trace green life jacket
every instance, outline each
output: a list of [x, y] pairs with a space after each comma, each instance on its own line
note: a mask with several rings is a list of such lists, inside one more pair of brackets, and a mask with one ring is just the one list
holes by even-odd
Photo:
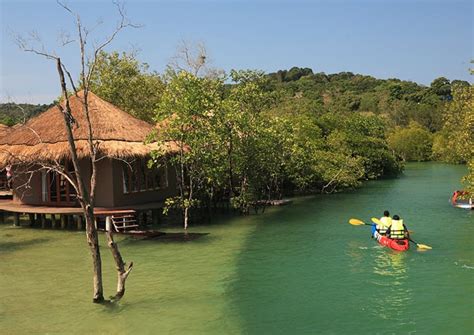
[[380, 220], [382, 224], [377, 225], [377, 229], [380, 234], [385, 235], [388, 228], [391, 226], [392, 220], [390, 217], [385, 217], [385, 216], [381, 218], [380, 219]]
[[405, 237], [405, 230], [403, 224], [403, 219], [397, 220], [393, 220], [392, 218], [392, 223], [390, 229], [390, 238], [393, 239], [404, 239]]

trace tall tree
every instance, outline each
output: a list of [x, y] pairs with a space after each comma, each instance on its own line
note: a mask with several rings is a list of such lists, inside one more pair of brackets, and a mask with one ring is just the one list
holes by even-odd
[[96, 94], [134, 116], [145, 121], [153, 122], [153, 112], [158, 106], [162, 93], [164, 89], [164, 85], [159, 75], [155, 72], [150, 72], [148, 64], [139, 62], [135, 53], [122, 53], [114, 52], [108, 53], [101, 50], [94, 61], [95, 63], [95, 69], [90, 79], [90, 90]]
[[449, 162], [468, 163], [469, 172], [464, 179], [467, 188], [474, 193], [474, 138], [473, 134], [474, 124], [474, 100], [473, 98], [474, 90], [473, 86], [457, 85], [453, 90], [453, 99], [449, 104], [444, 116], [444, 123], [443, 130], [438, 135], [435, 144], [435, 155], [441, 159]]
[[[55, 61], [58, 74], [61, 92], [62, 104], [57, 104], [62, 112], [74, 170], [74, 174], [70, 174], [61, 163], [53, 164], [49, 162], [35, 162], [38, 166], [58, 173], [65, 177], [77, 191], [77, 197], [82, 209], [86, 224], [86, 235], [93, 263], [93, 303], [105, 303], [103, 292], [102, 273], [102, 265], [97, 230], [95, 225], [94, 206], [97, 172], [97, 163], [102, 157], [98, 150], [98, 144], [94, 137], [94, 133], [90, 119], [90, 113], [88, 96], [91, 85], [91, 81], [97, 65], [96, 61], [101, 51], [112, 42], [118, 33], [126, 27], [136, 27], [126, 18], [123, 5], [115, 3], [120, 19], [112, 34], [105, 38], [89, 55], [86, 48], [88, 44], [87, 39], [90, 30], [83, 25], [80, 15], [74, 12], [65, 4], [57, 2], [63, 9], [74, 17], [80, 58], [80, 67], [79, 80], [83, 91], [82, 96], [83, 111], [86, 121], [85, 127], [87, 128], [88, 156], [90, 157], [91, 171], [90, 179], [86, 180], [81, 170], [73, 132], [73, 128], [78, 126], [71, 112], [69, 101], [70, 91], [77, 96], [78, 92], [71, 74], [60, 57], [53, 53], [44, 51], [44, 47], [38, 48], [31, 47], [27, 41], [19, 36], [16, 40], [20, 48], [27, 52], [31, 52]], [[112, 232], [108, 230], [106, 234], [109, 246], [115, 262], [117, 271], [117, 291], [112, 300], [117, 302], [125, 294], [125, 282], [132, 268], [132, 262], [127, 269], [118, 248], [113, 239]], [[73, 40], [64, 40], [63, 44], [70, 44]], [[67, 84], [66, 75], [69, 80], [70, 88]], [[85, 59], [90, 59], [89, 63]]]
[[[178, 178], [179, 196], [167, 199], [165, 212], [168, 208], [175, 207], [182, 209], [184, 230], [188, 228], [191, 208], [197, 204], [197, 194], [203, 187], [202, 183], [213, 179], [211, 165], [214, 158], [213, 154], [219, 151], [213, 147], [220, 144], [214, 137], [213, 128], [210, 123], [214, 116], [220, 109], [220, 98], [223, 85], [221, 80], [200, 77], [185, 71], [175, 72], [171, 71], [160, 104], [155, 112], [159, 130], [155, 139], [163, 141], [174, 141], [179, 147], [178, 154], [169, 157], [171, 165], [175, 167]], [[162, 156], [158, 151], [157, 155]]]
[[450, 100], [452, 96], [451, 95], [451, 84], [449, 80], [447, 78], [443, 77], [439, 77], [439, 78], [434, 79], [430, 86], [434, 93], [441, 97], [444, 100]]

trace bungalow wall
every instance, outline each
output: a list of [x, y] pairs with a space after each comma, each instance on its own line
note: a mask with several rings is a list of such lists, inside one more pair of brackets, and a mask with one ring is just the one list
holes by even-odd
[[[22, 167], [14, 169], [13, 194], [13, 201], [19, 203], [31, 205], [48, 205], [52, 206], [56, 205], [61, 206], [71, 206], [71, 204], [58, 204], [54, 202], [45, 201], [44, 198], [48, 198], [46, 193], [48, 186], [46, 176], [44, 171], [36, 171], [31, 175], [22, 171]], [[88, 160], [80, 160], [80, 164], [81, 172], [86, 176], [90, 176], [91, 172], [90, 163]], [[108, 167], [106, 160], [104, 160], [99, 162], [98, 167], [98, 171], [104, 170], [105, 173]], [[37, 167], [29, 167], [28, 171], [34, 171], [40, 168], [39, 166]]]
[[[174, 169], [166, 167], [159, 170], [159, 177], [163, 181], [160, 183], [146, 183], [147, 187], [131, 187], [129, 177], [132, 175], [132, 180], [143, 184], [146, 177], [139, 177], [141, 171], [133, 170], [127, 171], [127, 166], [123, 161], [108, 159], [98, 161], [97, 168], [96, 206], [108, 208], [129, 206], [149, 203], [154, 202], [163, 202], [166, 198], [177, 194], [177, 190], [176, 177]], [[20, 203], [31, 205], [66, 206], [71, 206], [71, 204], [62, 204], [42, 201], [45, 197], [44, 193], [46, 189], [45, 178], [41, 172], [35, 172], [30, 180], [28, 188], [18, 186], [25, 184], [29, 176], [20, 174], [15, 175], [14, 184], [14, 201]], [[87, 160], [80, 160], [81, 171], [86, 178], [86, 185], [88, 183], [91, 172], [90, 162]], [[146, 160], [136, 162], [141, 162], [141, 166], [146, 166]]]
[[31, 176], [28, 174], [24, 174], [20, 172], [14, 168], [13, 173], [14, 173], [13, 186], [13, 201], [17, 203], [29, 204], [34, 205], [42, 205], [42, 193], [41, 173], [36, 172]]
[[[175, 170], [167, 166], [158, 170], [161, 183], [155, 185], [154, 190], [149, 187], [145, 190], [139, 190], [138, 186], [136, 190], [132, 188], [127, 191], [125, 186], [124, 175], [126, 180], [128, 166], [123, 162], [116, 160], [112, 161], [113, 169], [113, 176], [110, 181], [113, 181], [113, 191], [114, 207], [122, 207], [126, 206], [152, 202], [163, 202], [167, 198], [177, 194], [177, 187]], [[139, 169], [134, 169], [128, 172], [137, 176], [139, 173]], [[142, 183], [139, 180], [138, 183]]]

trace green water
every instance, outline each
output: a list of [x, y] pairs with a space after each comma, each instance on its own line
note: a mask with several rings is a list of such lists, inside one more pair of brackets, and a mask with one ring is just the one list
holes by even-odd
[[[121, 239], [119, 245], [126, 260], [134, 260], [135, 267], [127, 283], [126, 295], [119, 305], [112, 308], [91, 303], [91, 282], [90, 259], [83, 232], [14, 228], [9, 225], [0, 225], [0, 334], [50, 333], [112, 334], [472, 334], [474, 330], [474, 219], [472, 211], [452, 208], [448, 203], [449, 194], [459, 185], [459, 178], [465, 171], [464, 167], [438, 164], [410, 164], [402, 178], [371, 182], [361, 189], [350, 193], [297, 199], [292, 206], [272, 209], [263, 215], [219, 219], [215, 224], [191, 227], [190, 232], [208, 234], [192, 241], [166, 240], [140, 241], [129, 238]], [[369, 226], [350, 226], [347, 219], [354, 217], [366, 220], [381, 213], [385, 208], [403, 217], [418, 242], [431, 245], [433, 250], [421, 252], [413, 248], [404, 254], [379, 247], [369, 236]], [[115, 272], [108, 250], [103, 248], [105, 293], [114, 294]]]

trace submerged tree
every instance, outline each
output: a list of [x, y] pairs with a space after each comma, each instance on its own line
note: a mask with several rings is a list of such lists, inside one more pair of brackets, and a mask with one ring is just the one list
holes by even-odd
[[[74, 188], [77, 194], [77, 198], [82, 208], [86, 224], [86, 235], [93, 262], [93, 303], [100, 303], [105, 302], [103, 291], [101, 258], [97, 231], [94, 214], [94, 203], [96, 187], [97, 169], [97, 162], [104, 158], [98, 149], [98, 143], [95, 138], [90, 118], [89, 95], [91, 85], [97, 66], [97, 61], [102, 50], [112, 42], [120, 31], [128, 27], [136, 27], [126, 17], [123, 5], [115, 3], [120, 19], [113, 32], [88, 54], [87, 49], [90, 30], [84, 26], [79, 15], [73, 11], [65, 4], [58, 2], [61, 7], [74, 17], [80, 56], [80, 63], [79, 84], [82, 91], [80, 95], [71, 74], [60, 57], [50, 52], [45, 51], [44, 47], [37, 48], [30, 46], [29, 41], [17, 36], [16, 41], [21, 49], [47, 58], [56, 62], [56, 69], [58, 73], [61, 92], [61, 98], [62, 102], [57, 105], [62, 112], [74, 171], [71, 174], [62, 162], [39, 161], [34, 163], [41, 169], [56, 172], [65, 178]], [[133, 262], [126, 267], [118, 248], [113, 239], [112, 232], [106, 231], [107, 240], [117, 268], [117, 292], [111, 301], [118, 301], [125, 294], [125, 282], [132, 268]], [[87, 154], [90, 158], [91, 174], [90, 180], [85, 180], [79, 161], [78, 152], [73, 134], [73, 129], [80, 126], [87, 128]], [[72, 94], [81, 99], [86, 124], [78, 125], [72, 114], [69, 99]], [[63, 41], [63, 45], [75, 42], [67, 38]], [[70, 80], [68, 88], [66, 76]]]
[[[196, 196], [206, 182], [212, 180], [212, 172], [208, 168], [212, 166], [213, 154], [219, 151], [211, 146], [219, 145], [212, 133], [213, 129], [210, 125], [210, 120], [219, 109], [220, 97], [222, 86], [222, 81], [198, 77], [186, 71], [182, 71], [178, 73], [169, 73], [167, 85], [156, 113], [159, 130], [157, 139], [164, 141], [173, 141], [178, 144], [179, 149], [176, 155], [169, 157], [171, 165], [175, 167], [178, 178], [178, 186], [179, 192], [178, 196], [167, 199], [165, 211], [173, 207], [182, 209], [184, 229], [188, 227], [190, 209], [197, 204]], [[157, 156], [163, 156], [160, 152]]]

